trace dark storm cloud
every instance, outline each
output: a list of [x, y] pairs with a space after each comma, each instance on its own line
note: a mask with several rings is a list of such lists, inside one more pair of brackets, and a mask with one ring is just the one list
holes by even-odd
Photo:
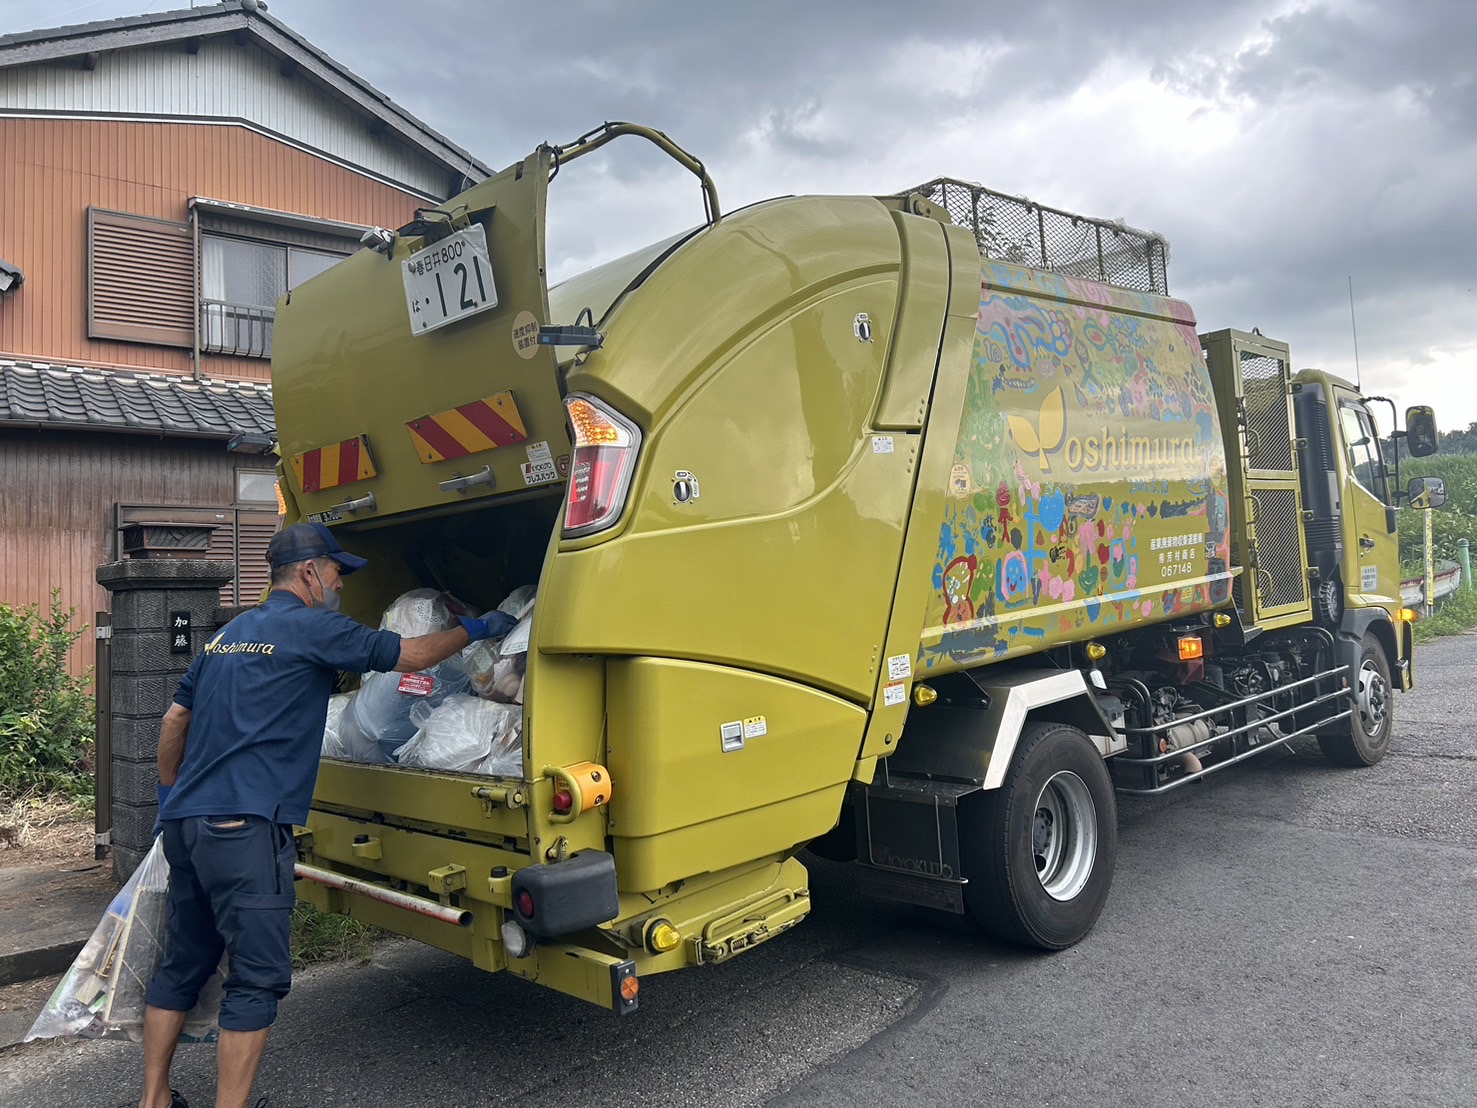
[[[891, 190], [941, 174], [964, 176], [1052, 204], [1160, 230], [1171, 238], [1170, 288], [1191, 300], [1205, 328], [1257, 325], [1292, 342], [1298, 361], [1353, 374], [1347, 280], [1354, 279], [1364, 373], [1417, 387], [1432, 350], [1476, 350], [1477, 224], [1470, 216], [1477, 165], [1477, 4], [1464, 0], [1387, 4], [1372, 0], [1230, 0], [1218, 4], [1080, 0], [1033, 4], [946, 0], [911, 7], [865, 0], [759, 0], [741, 4], [604, 0], [389, 3], [385, 0], [270, 0], [271, 14], [490, 165], [507, 165], [543, 141], [564, 142], [609, 118], [657, 125], [710, 166], [727, 210], [781, 192]], [[621, 142], [561, 176], [551, 206], [550, 267], [565, 274], [695, 223], [702, 213], [691, 178], [641, 143]], [[142, 0], [103, 0], [86, 6], [10, 0], [0, 10], [4, 31], [135, 13]], [[1477, 393], [1447, 367], [1443, 388], [1463, 405], [1460, 423], [1477, 417]]]

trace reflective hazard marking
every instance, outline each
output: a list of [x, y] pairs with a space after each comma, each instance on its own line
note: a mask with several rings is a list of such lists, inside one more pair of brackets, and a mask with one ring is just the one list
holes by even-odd
[[294, 455], [287, 459], [300, 488], [307, 494], [367, 479], [376, 476], [376, 470], [366, 436], [361, 436]]
[[527, 440], [527, 432], [510, 390], [496, 395], [411, 421], [406, 424], [421, 463], [427, 463], [456, 458]]

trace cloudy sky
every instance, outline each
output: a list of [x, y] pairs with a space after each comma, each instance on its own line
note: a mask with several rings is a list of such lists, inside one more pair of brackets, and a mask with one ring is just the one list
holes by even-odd
[[[1473, 1], [1276, 0], [1048, 0], [1040, 4], [947, 0], [911, 6], [862, 0], [757, 0], [719, 5], [696, 0], [415, 0], [267, 0], [274, 16], [489, 165], [508, 165], [542, 141], [565, 142], [608, 118], [654, 124], [707, 163], [726, 210], [774, 195], [808, 192], [892, 192], [942, 174], [1163, 233], [1170, 241], [1169, 289], [1195, 306], [1202, 330], [1254, 327], [1291, 344], [1296, 367], [1318, 366], [1354, 379], [1357, 362], [1366, 392], [1435, 405], [1444, 429], [1477, 421], [1477, 10]], [[570, 167], [553, 186], [550, 264], [563, 276], [702, 220], [694, 179], [638, 142], [626, 139]], [[0, 0], [0, 33], [180, 8], [184, 0]]]

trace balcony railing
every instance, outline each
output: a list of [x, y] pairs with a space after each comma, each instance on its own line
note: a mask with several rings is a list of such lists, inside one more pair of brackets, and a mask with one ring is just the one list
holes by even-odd
[[230, 355], [267, 358], [271, 353], [275, 309], [241, 305], [217, 300], [201, 299], [200, 304], [200, 339], [202, 351]]

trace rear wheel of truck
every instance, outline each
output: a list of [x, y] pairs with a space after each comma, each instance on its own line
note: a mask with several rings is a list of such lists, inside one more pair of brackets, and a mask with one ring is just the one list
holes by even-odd
[[1388, 751], [1393, 728], [1393, 703], [1390, 670], [1383, 648], [1372, 635], [1364, 635], [1358, 672], [1352, 683], [1353, 699], [1351, 715], [1338, 721], [1329, 732], [1318, 734], [1319, 745], [1326, 757], [1336, 764], [1352, 767], [1372, 766], [1380, 761]]
[[967, 918], [981, 931], [1002, 940], [1047, 950], [1063, 949], [1081, 940], [1091, 929], [1106, 902], [1116, 861], [1117, 842], [1116, 805], [1110, 778], [1099, 751], [1080, 729], [1045, 721], [1026, 726], [1001, 788], [969, 798], [959, 809], [961, 858], [967, 880], [963, 890]]

